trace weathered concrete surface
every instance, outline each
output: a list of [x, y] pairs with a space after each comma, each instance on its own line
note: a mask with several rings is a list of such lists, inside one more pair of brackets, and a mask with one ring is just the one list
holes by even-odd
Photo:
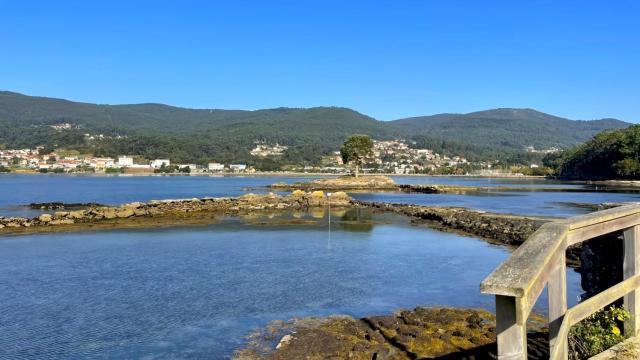
[[640, 338], [636, 337], [633, 337], [597, 355], [590, 358], [590, 360], [610, 360], [614, 359], [623, 360], [635, 360], [640, 359]]
[[[413, 310], [402, 310], [392, 315], [367, 317], [359, 319], [342, 316], [323, 318], [307, 318], [284, 322], [280, 321], [272, 323], [262, 331], [252, 334], [246, 347], [236, 352], [235, 360], [251, 360], [266, 359], [273, 360], [296, 359], [389, 359], [398, 360], [421, 359], [491, 359], [495, 354], [495, 316], [484, 310], [419, 307]], [[536, 332], [530, 336], [530, 359], [540, 359], [548, 357], [548, 347], [545, 340], [546, 335], [541, 327], [543, 319], [533, 314], [531, 327]]]

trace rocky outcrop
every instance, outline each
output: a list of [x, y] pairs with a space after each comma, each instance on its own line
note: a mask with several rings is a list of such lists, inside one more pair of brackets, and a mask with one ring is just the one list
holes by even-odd
[[29, 208], [36, 209], [50, 210], [65, 209], [76, 209], [92, 207], [99, 207], [104, 205], [97, 203], [89, 202], [91, 203], [74, 203], [52, 202], [47, 202], [43, 203], [32, 203], [28, 205]]
[[289, 196], [282, 196], [271, 193], [264, 195], [249, 194], [235, 198], [203, 198], [151, 201], [147, 203], [135, 202], [115, 207], [95, 206], [73, 211], [57, 211], [52, 214], [43, 214], [34, 218], [10, 217], [0, 217], [0, 232], [12, 231], [17, 229], [76, 224], [92, 224], [114, 220], [155, 217], [185, 216], [192, 213], [210, 213], [232, 215], [236, 215], [265, 210], [302, 210], [314, 207], [325, 206], [329, 204], [336, 207], [345, 206], [351, 206], [351, 198], [343, 192], [332, 193], [330, 197], [322, 191], [305, 192], [300, 190], [292, 192]]
[[[419, 307], [413, 310], [402, 310], [392, 315], [367, 317], [359, 319], [345, 316], [336, 316], [325, 318], [311, 318], [299, 319], [288, 322], [274, 322], [261, 331], [250, 335], [247, 347], [236, 352], [234, 360], [250, 360], [267, 359], [271, 360], [298, 359], [384, 359], [402, 360], [435, 358], [458, 359], [489, 359], [495, 357], [495, 316], [484, 310]], [[530, 352], [534, 359], [548, 357], [544, 336], [538, 333], [530, 338]], [[541, 331], [545, 319], [533, 314], [530, 329]]]
[[512, 245], [519, 245], [523, 242], [548, 219], [498, 214], [464, 208], [450, 207], [433, 207], [413, 205], [382, 203], [374, 202], [355, 202], [362, 206], [369, 206], [381, 210], [403, 214], [428, 223], [433, 227], [460, 231], [496, 241], [503, 244]]
[[402, 185], [398, 185], [398, 189], [404, 192], [413, 193], [425, 193], [429, 194], [434, 193], [448, 193], [463, 194], [469, 192], [473, 192], [486, 191], [489, 189], [480, 187], [466, 186], [437, 185], [434, 184], [428, 185], [400, 184]]
[[[384, 211], [389, 211], [412, 217], [415, 222], [422, 222], [433, 228], [449, 231], [456, 231], [475, 236], [481, 237], [493, 243], [511, 246], [519, 246], [535, 232], [542, 224], [551, 220], [550, 218], [531, 217], [494, 213], [458, 207], [434, 207], [414, 205], [368, 202], [353, 201], [354, 205], [367, 206]], [[580, 249], [578, 245], [567, 249], [567, 264], [572, 267], [580, 267]]]
[[358, 177], [345, 176], [337, 178], [332, 178], [315, 180], [307, 182], [299, 182], [291, 184], [283, 183], [272, 184], [270, 188], [279, 189], [284, 189], [289, 190], [296, 189], [310, 191], [316, 190], [351, 191], [361, 190], [378, 191], [384, 190], [389, 191], [394, 191], [398, 190], [398, 185], [390, 178], [386, 176], [364, 176]]

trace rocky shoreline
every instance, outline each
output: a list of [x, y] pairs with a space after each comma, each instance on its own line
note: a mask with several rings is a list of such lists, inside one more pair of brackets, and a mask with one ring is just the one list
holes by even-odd
[[[517, 216], [493, 213], [470, 209], [453, 207], [434, 207], [411, 205], [355, 201], [342, 191], [333, 192], [331, 197], [319, 190], [311, 191], [296, 190], [288, 195], [278, 195], [271, 193], [264, 195], [249, 194], [234, 198], [207, 198], [156, 200], [145, 203], [137, 202], [116, 206], [99, 206], [87, 203], [85, 208], [71, 210], [77, 204], [47, 203], [48, 208], [63, 210], [43, 214], [35, 218], [13, 217], [0, 217], [0, 234], [39, 232], [107, 227], [149, 227], [170, 224], [174, 225], [204, 223], [220, 215], [239, 216], [270, 211], [305, 211], [313, 208], [326, 207], [330, 202], [332, 207], [359, 208], [370, 208], [376, 211], [397, 213], [411, 218], [414, 223], [422, 223], [434, 228], [445, 231], [454, 231], [482, 238], [493, 243], [509, 246], [518, 246], [523, 242], [545, 222], [552, 220], [548, 218]], [[578, 249], [570, 249], [567, 256], [568, 264], [575, 267], [579, 266], [580, 256]]]
[[[526, 240], [544, 223], [553, 220], [552, 218], [532, 217], [493, 213], [465, 208], [455, 207], [434, 207], [415, 205], [352, 201], [359, 206], [373, 207], [382, 211], [389, 211], [411, 217], [415, 223], [426, 223], [430, 227], [445, 231], [454, 231], [469, 235], [481, 237], [491, 243], [513, 247], [519, 246]], [[581, 261], [580, 246], [573, 246], [567, 252], [567, 265], [574, 268], [579, 268]]]
[[493, 213], [465, 208], [457, 207], [433, 207], [416, 205], [353, 201], [353, 203], [362, 206], [371, 207], [383, 211], [389, 211], [405, 215], [428, 224], [435, 228], [459, 231], [495, 241], [507, 245], [519, 245], [523, 242], [544, 223], [551, 220], [547, 218], [519, 216]]
[[97, 203], [89, 202], [91, 203], [74, 203], [52, 202], [47, 202], [43, 203], [32, 203], [28, 205], [29, 208], [34, 209], [50, 210], [67, 209], [81, 209], [93, 207], [104, 207], [105, 205]]
[[[147, 203], [137, 202], [116, 206], [97, 206], [89, 204], [84, 208], [72, 210], [69, 204], [53, 203], [57, 208], [66, 210], [46, 213], [34, 218], [12, 217], [0, 217], [0, 233], [21, 233], [90, 228], [109, 227], [145, 227], [168, 224], [186, 224], [210, 221], [212, 217], [221, 215], [236, 216], [275, 210], [282, 211], [298, 211], [327, 206], [330, 200], [332, 207], [350, 207], [371, 208], [377, 211], [391, 212], [408, 216], [416, 223], [423, 223], [433, 228], [445, 231], [455, 231], [483, 238], [493, 243], [510, 246], [518, 246], [528, 238], [537, 228], [550, 219], [499, 214], [463, 208], [438, 207], [354, 201], [345, 192], [334, 192], [330, 198], [322, 191], [310, 191], [296, 190], [287, 196], [273, 194], [259, 195], [250, 194], [235, 198], [207, 198], [156, 200]], [[579, 251], [569, 251], [568, 262], [575, 267], [579, 264]]]
[[398, 185], [390, 178], [386, 176], [373, 176], [359, 177], [344, 176], [336, 178], [319, 179], [306, 182], [297, 182], [292, 184], [284, 183], [277, 183], [270, 186], [272, 189], [287, 190], [324, 191], [355, 191], [364, 190], [387, 191], [398, 191]]
[[374, 175], [360, 177], [344, 176], [336, 178], [329, 178], [293, 183], [280, 183], [272, 184], [270, 188], [278, 190], [332, 191], [394, 191], [410, 193], [439, 194], [457, 194], [476, 193], [499, 192], [581, 192], [640, 192], [639, 188], [619, 187], [609, 183], [608, 186], [589, 188], [543, 187], [493, 186], [495, 187], [458, 185], [428, 184], [398, 184], [388, 176]]
[[[392, 360], [431, 359], [490, 359], [495, 357], [496, 339], [495, 316], [486, 310], [433, 307], [418, 307], [412, 310], [401, 310], [389, 315], [371, 316], [358, 319], [347, 316], [334, 316], [322, 318], [306, 318], [273, 322], [265, 328], [250, 335], [246, 346], [235, 353], [234, 360], [334, 359], [387, 359]], [[534, 314], [530, 318], [529, 328], [533, 330], [529, 337], [530, 358], [536, 359], [548, 358], [547, 332], [543, 325], [546, 319]]]
[[[118, 206], [92, 206], [82, 209], [70, 211], [57, 211], [51, 214], [46, 213], [34, 218], [14, 217], [0, 217], [0, 233], [38, 231], [73, 225], [75, 228], [103, 223], [128, 222], [143, 219], [161, 219], [156, 223], [161, 224], [168, 218], [189, 222], [189, 218], [196, 218], [204, 214], [215, 215], [237, 215], [268, 210], [305, 210], [313, 207], [326, 206], [329, 200], [323, 192], [318, 191], [312, 192], [294, 191], [290, 195], [284, 196], [273, 194], [259, 195], [249, 194], [235, 198], [205, 198], [158, 200], [154, 200], [147, 203], [135, 202]], [[347, 206], [352, 206], [351, 198], [343, 192], [335, 192], [331, 198], [331, 204], [336, 207]], [[153, 221], [137, 222], [142, 225], [152, 225]]]

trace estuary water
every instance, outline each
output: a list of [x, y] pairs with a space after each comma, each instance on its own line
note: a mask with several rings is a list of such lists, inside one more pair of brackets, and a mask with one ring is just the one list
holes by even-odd
[[[411, 225], [405, 217], [361, 212], [334, 213], [330, 232], [327, 214], [284, 214], [284, 219], [264, 221], [228, 219], [207, 226], [169, 227], [141, 230], [96, 231], [0, 237], [0, 359], [140, 359], [229, 359], [250, 333], [276, 319], [337, 314], [357, 316], [388, 313], [399, 308], [412, 308], [419, 305], [439, 305], [493, 308], [493, 297], [479, 294], [479, 282], [509, 256], [509, 250], [473, 238]], [[0, 175], [0, 216], [39, 214], [23, 206], [32, 202], [94, 202], [110, 204], [156, 199], [238, 195], [265, 192], [271, 183], [303, 181], [305, 177], [103, 176], [15, 175]], [[465, 195], [446, 194], [358, 193], [352, 196], [365, 200], [468, 207], [507, 213], [553, 216], [570, 216], [588, 211], [568, 202], [601, 203], [639, 200], [636, 193], [578, 192], [510, 192], [490, 191], [485, 194]], [[543, 180], [404, 177], [396, 177], [398, 183], [431, 183], [494, 187], [499, 186], [582, 189], [581, 185], [547, 182]], [[573, 305], [580, 291], [579, 274], [568, 270], [568, 300]], [[545, 312], [544, 296], [535, 311]]]
[[[70, 175], [29, 175], [9, 174], [0, 176], [0, 216], [35, 216], [41, 212], [24, 206], [33, 202], [54, 202], [80, 203], [93, 202], [112, 205], [135, 201], [148, 201], [153, 199], [238, 196], [251, 192], [264, 193], [269, 191], [268, 186], [277, 182], [290, 183], [315, 179], [315, 177], [291, 176], [283, 177], [277, 176], [128, 176]], [[516, 192], [492, 191], [464, 195], [448, 194], [362, 193], [351, 194], [357, 199], [369, 201], [381, 201], [438, 206], [459, 206], [503, 213], [564, 217], [586, 213], [588, 209], [577, 207], [572, 203], [597, 204], [607, 202], [640, 201], [640, 193], [633, 193], [594, 191], [594, 187], [541, 179], [450, 177], [395, 176], [394, 180], [400, 184], [437, 184], [494, 187], [511, 187], [532, 189], [549, 188], [581, 190], [585, 192], [544, 192], [528, 191]]]
[[[89, 232], [5, 237], [0, 242], [0, 359], [106, 358], [111, 359], [227, 359], [242, 345], [248, 334], [276, 319], [337, 314], [359, 316], [388, 313], [399, 308], [412, 308], [418, 305], [440, 305], [493, 308], [493, 297], [479, 294], [479, 282], [509, 255], [509, 251], [477, 239], [409, 225], [406, 219], [394, 216], [381, 218], [333, 214], [334, 220], [330, 234], [326, 217], [310, 225], [248, 225], [232, 219], [208, 226], [128, 231]], [[580, 292], [578, 273], [568, 271], [569, 300], [573, 303]], [[351, 220], [341, 225], [341, 215]]]

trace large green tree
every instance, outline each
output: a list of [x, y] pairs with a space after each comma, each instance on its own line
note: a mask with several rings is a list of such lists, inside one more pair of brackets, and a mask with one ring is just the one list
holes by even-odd
[[362, 165], [365, 159], [372, 156], [373, 152], [373, 142], [369, 136], [365, 135], [352, 135], [345, 141], [340, 150], [341, 156], [345, 164], [352, 164], [355, 169], [355, 176], [358, 177], [359, 169]]

